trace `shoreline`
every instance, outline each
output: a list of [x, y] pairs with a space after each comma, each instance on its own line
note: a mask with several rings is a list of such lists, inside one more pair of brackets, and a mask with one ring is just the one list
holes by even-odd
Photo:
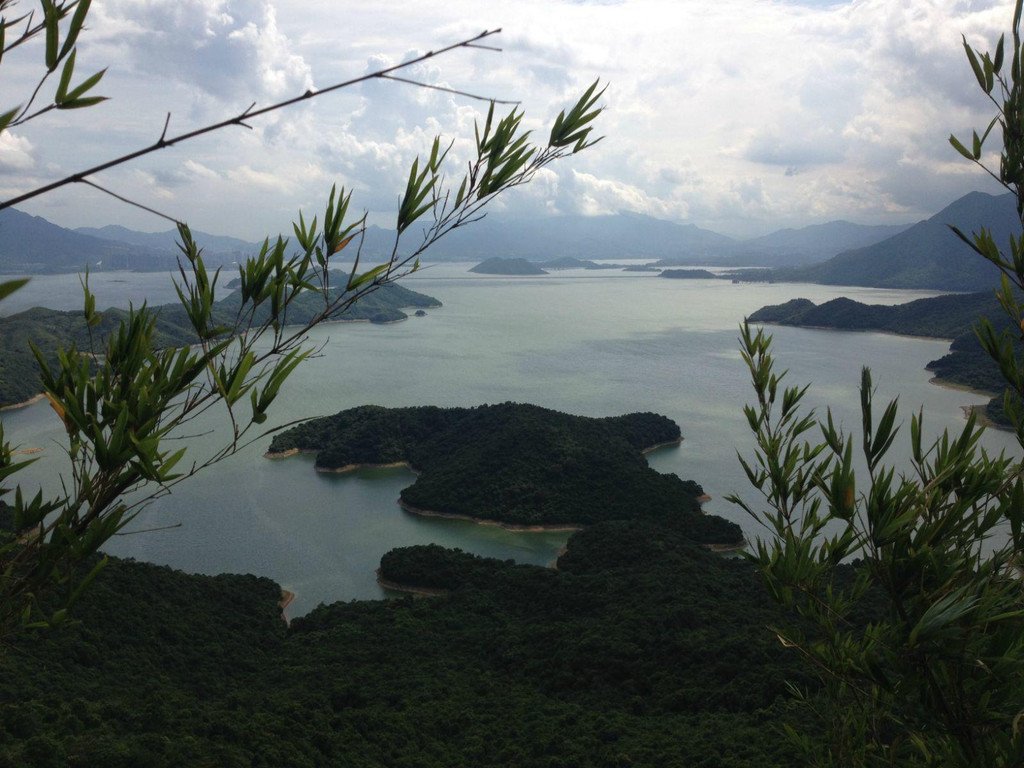
[[774, 326], [828, 331], [841, 332], [875, 333], [913, 339], [935, 340], [951, 343], [955, 338], [926, 335], [922, 334], [903, 333], [896, 331], [874, 328], [841, 328], [833, 326], [821, 326], [817, 325], [784, 323], [776, 321], [757, 320], [751, 322], [761, 325], [770, 325]]
[[[315, 471], [326, 474], [340, 474], [361, 469], [384, 469], [404, 467], [417, 474], [417, 470], [406, 461], [386, 463], [355, 463], [336, 468], [320, 467], [314, 467]], [[319, 449], [308, 449], [292, 448], [285, 451], [273, 452], [268, 451], [263, 454], [263, 458], [274, 460], [284, 459], [297, 455], [307, 455], [319, 453]]]
[[315, 471], [327, 474], [341, 474], [360, 469], [385, 469], [403, 467], [407, 468], [415, 473], [417, 471], [406, 461], [399, 461], [388, 463], [360, 463], [350, 464], [337, 468], [315, 467]]
[[411, 595], [415, 598], [441, 597], [450, 594], [450, 590], [438, 588], [422, 587], [407, 585], [392, 581], [386, 578], [381, 575], [381, 568], [375, 570], [376, 581], [384, 589], [403, 593]]
[[681, 435], [679, 438], [669, 441], [661, 442], [640, 450], [641, 455], [645, 455], [664, 447], [680, 445], [684, 439]]
[[[1014, 432], [1014, 427], [992, 421], [986, 413], [988, 403], [959, 406], [966, 420], [973, 413], [978, 424], [985, 427], [1006, 432]], [[994, 398], [1000, 397], [1000, 393], [996, 393], [946, 381], [940, 380], [937, 376], [933, 376], [928, 383], [947, 389], [966, 392], [983, 397]]]
[[960, 384], [943, 380], [936, 376], [932, 376], [927, 383], [943, 388], [958, 391], [968, 392], [980, 396], [991, 398], [1001, 396], [1001, 393], [974, 388], [968, 385]]
[[296, 597], [296, 593], [292, 591], [282, 588], [281, 591], [281, 598], [278, 604], [283, 612], [286, 609]]
[[969, 418], [972, 413], [974, 414], [977, 424], [989, 428], [1012, 433], [1016, 430], [1011, 426], [997, 423], [988, 418], [986, 412], [987, 404], [973, 405], [960, 406], [965, 418]]
[[743, 537], [739, 542], [728, 544], [721, 544], [709, 543], [702, 545], [712, 552], [719, 553], [740, 551], [745, 549], [749, 546], [749, 542]]
[[0, 412], [25, 408], [35, 404], [45, 399], [45, 393], [38, 393], [27, 400], [20, 402], [0, 407]]
[[296, 455], [315, 453], [318, 451], [310, 450], [304, 450], [297, 448], [292, 448], [285, 451], [279, 452], [274, 452], [268, 451], [263, 454], [263, 458], [274, 460], [281, 459]]
[[415, 507], [399, 498], [398, 503], [401, 508], [409, 513], [427, 517], [432, 517], [446, 519], [464, 520], [478, 524], [496, 527], [515, 532], [573, 532], [582, 530], [587, 526], [577, 523], [545, 524], [526, 525], [498, 522], [500, 521], [460, 514], [425, 510]]

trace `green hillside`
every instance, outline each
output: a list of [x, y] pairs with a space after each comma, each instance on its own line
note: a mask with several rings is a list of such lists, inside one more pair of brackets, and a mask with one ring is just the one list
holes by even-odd
[[697, 483], [653, 471], [640, 453], [644, 448], [681, 439], [678, 426], [668, 418], [647, 412], [603, 419], [574, 416], [526, 404], [505, 403], [468, 408], [384, 408], [366, 405], [302, 424], [276, 436], [269, 449], [272, 454], [292, 450], [317, 451], [316, 468], [329, 471], [364, 464], [408, 463], [419, 472], [415, 482], [401, 492], [401, 502], [416, 509], [520, 525], [591, 524], [605, 520], [677, 517], [686, 521], [695, 541], [732, 544], [743, 538], [739, 527], [720, 518], [702, 515], [697, 498], [704, 492]]
[[795, 299], [783, 304], [763, 307], [749, 316], [749, 321], [804, 327], [891, 332], [906, 335], [953, 339], [949, 354], [927, 364], [927, 369], [933, 371], [937, 380], [994, 395], [985, 411], [987, 418], [999, 427], [1010, 425], [1003, 412], [1002, 395], [1005, 389], [1005, 381], [997, 365], [982, 348], [973, 329], [980, 317], [987, 317], [998, 332], [1007, 327], [1009, 321], [992, 292], [980, 292], [971, 294], [955, 294], [923, 299], [899, 305], [868, 305], [843, 297], [818, 305], [806, 299]]
[[745, 280], [768, 280], [892, 288], [976, 291], [987, 289], [998, 282], [998, 269], [978, 256], [949, 229], [951, 224], [968, 233], [983, 227], [988, 229], [998, 243], [1008, 244], [1010, 235], [1020, 228], [1012, 195], [994, 196], [979, 192], [973, 192], [959, 199], [932, 217], [882, 241], [866, 247], [845, 251], [822, 263], [804, 267], [779, 268], [761, 273], [738, 273], [732, 276]]

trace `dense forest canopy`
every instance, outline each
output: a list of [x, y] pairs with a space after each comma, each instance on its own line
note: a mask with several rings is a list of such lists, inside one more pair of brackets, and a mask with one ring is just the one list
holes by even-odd
[[419, 474], [415, 482], [401, 493], [402, 503], [414, 509], [522, 525], [590, 524], [606, 520], [677, 516], [688, 521], [695, 539], [709, 543], [733, 544], [743, 538], [739, 527], [720, 518], [702, 515], [698, 499], [704, 492], [696, 482], [652, 471], [641, 454], [644, 449], [681, 439], [679, 427], [668, 418], [650, 412], [604, 418], [580, 417], [526, 404], [508, 403], [467, 408], [389, 408], [363, 406], [304, 423], [276, 436], [270, 446], [271, 455], [293, 450], [317, 452], [316, 468], [327, 471], [367, 464], [409, 463]]
[[683, 520], [669, 519], [598, 524], [573, 536], [556, 570], [486, 560], [436, 547], [397, 550], [382, 559], [384, 574], [396, 579], [443, 578], [449, 597], [344, 603], [321, 607], [286, 626], [277, 607], [281, 592], [270, 580], [245, 576], [192, 576], [148, 564], [114, 560], [77, 609], [78, 622], [58, 632], [21, 638], [7, 650], [0, 673], [0, 766], [162, 767], [179, 766], [498, 766], [790, 766], [795, 756], [775, 729], [791, 710], [785, 699], [785, 681], [809, 682], [796, 661], [764, 628], [780, 619], [748, 564], [715, 555], [694, 544]]

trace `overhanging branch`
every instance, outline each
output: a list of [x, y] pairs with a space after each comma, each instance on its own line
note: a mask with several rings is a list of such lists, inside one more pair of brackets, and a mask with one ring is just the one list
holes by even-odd
[[[310, 89], [298, 96], [258, 109], [253, 109], [254, 105], [234, 117], [168, 138], [166, 123], [160, 138], [153, 144], [19, 195], [0, 203], [0, 211], [68, 185], [85, 181], [88, 177], [160, 150], [230, 126], [251, 127], [246, 123], [251, 119], [345, 88], [374, 79], [391, 79], [420, 87], [443, 90], [439, 87], [401, 78], [388, 77], [390, 73], [408, 68], [414, 65], [460, 48], [482, 48], [488, 50], [501, 50], [481, 45], [477, 42], [502, 32], [500, 28], [484, 31], [473, 37], [422, 55], [396, 65], [314, 91]], [[468, 97], [490, 101], [490, 99], [459, 91], [452, 91]]]

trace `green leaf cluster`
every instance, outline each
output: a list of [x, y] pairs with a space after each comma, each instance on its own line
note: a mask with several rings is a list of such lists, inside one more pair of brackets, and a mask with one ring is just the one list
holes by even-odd
[[[742, 326], [741, 345], [759, 401], [745, 410], [757, 443], [753, 461], [740, 459], [760, 499], [756, 504], [733, 497], [767, 532], [750, 554], [772, 599], [801, 618], [772, 628], [784, 645], [795, 650], [819, 676], [824, 695], [806, 701], [825, 718], [828, 744], [813, 743], [793, 729], [794, 742], [806, 746], [812, 764], [1017, 765], [1024, 756], [1024, 735], [1018, 729], [1024, 690], [1024, 588], [1016, 572], [1024, 520], [1024, 488], [1018, 463], [1003, 456], [993, 457], [977, 446], [981, 433], [972, 414], [960, 434], [924, 441], [923, 414], [913, 415], [909, 424], [912, 472], [899, 473], [884, 461], [900, 430], [895, 399], [876, 416], [871, 372], [864, 368], [861, 389], [860, 441], [837, 426], [830, 411], [822, 420], [798, 407], [807, 389], [781, 386], [782, 375], [774, 375], [769, 336]], [[858, 618], [882, 595], [884, 609], [866, 624]], [[851, 562], [855, 578], [845, 578], [842, 563]]]
[[[77, 50], [76, 44], [83, 29], [92, 0], [40, 0], [41, 20], [37, 21], [35, 11], [8, 17], [5, 12], [10, 11], [16, 3], [11, 0], [3, 0], [0, 4], [0, 63], [8, 52], [27, 43], [34, 38], [42, 36], [44, 40], [43, 54], [44, 72], [28, 101], [0, 113], [0, 133], [9, 128], [19, 126], [54, 109], [77, 109], [93, 106], [107, 99], [102, 96], [86, 95], [104, 78], [105, 69], [88, 76], [72, 87]], [[60, 68], [60, 76], [51, 101], [44, 106], [32, 109], [47, 79]], [[13, 39], [8, 39], [8, 30], [17, 29]]]

